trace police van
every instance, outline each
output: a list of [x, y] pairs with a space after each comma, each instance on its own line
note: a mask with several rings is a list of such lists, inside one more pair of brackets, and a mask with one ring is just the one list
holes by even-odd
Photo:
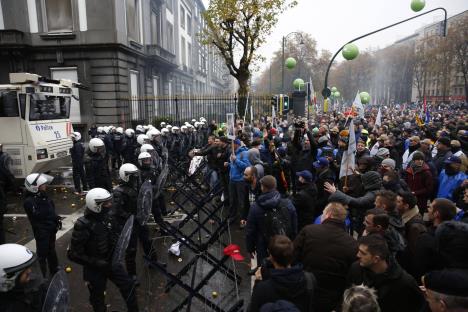
[[70, 118], [70, 110], [71, 100], [73, 96], [72, 89], [80, 85], [68, 80], [52, 80], [35, 74], [25, 73], [10, 73], [10, 84], [0, 85], [0, 142], [3, 146], [3, 151], [11, 156], [10, 169], [16, 178], [24, 178], [32, 172], [46, 172], [58, 167], [70, 164], [70, 154], [69, 150], [72, 146], [70, 135], [73, 130]]

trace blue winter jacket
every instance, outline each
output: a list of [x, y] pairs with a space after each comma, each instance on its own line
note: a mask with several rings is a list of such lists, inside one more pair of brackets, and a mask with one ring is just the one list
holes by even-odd
[[234, 162], [230, 162], [229, 167], [230, 165], [230, 181], [238, 182], [243, 181], [243, 174], [245, 169], [251, 165], [249, 160], [247, 151], [248, 151], [247, 147], [243, 146], [241, 146], [235, 151], [236, 159]]
[[280, 199], [286, 201], [292, 224], [293, 236], [293, 240], [297, 233], [297, 215], [295, 207], [289, 199], [282, 199], [280, 194], [277, 190], [261, 194], [255, 202], [251, 205], [247, 221], [246, 232], [246, 243], [247, 251], [251, 253], [255, 251], [257, 252], [257, 263], [262, 263], [262, 260], [268, 256], [267, 250], [269, 238], [265, 238], [263, 228], [264, 224], [265, 212], [279, 206]]
[[461, 172], [455, 175], [450, 176], [448, 176], [444, 168], [442, 171], [439, 176], [439, 187], [437, 195], [438, 198], [445, 198], [451, 200], [453, 199], [453, 191], [462, 184], [463, 181], [468, 178], [468, 177], [465, 173]]

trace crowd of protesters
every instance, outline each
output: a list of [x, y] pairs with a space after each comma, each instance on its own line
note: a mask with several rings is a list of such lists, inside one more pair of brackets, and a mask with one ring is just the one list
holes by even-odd
[[[249, 124], [239, 121], [235, 130], [236, 138], [230, 142], [224, 135], [230, 130], [224, 128], [212, 133], [212, 142], [196, 153], [208, 157], [210, 173], [220, 179], [225, 187], [226, 204], [230, 207], [231, 222], [245, 229], [246, 250], [258, 263], [257, 281], [253, 290], [249, 311], [468, 311], [468, 185], [467, 168], [468, 128], [466, 110], [453, 111], [444, 109], [432, 112], [432, 120], [424, 124], [419, 122], [414, 112], [404, 112], [390, 109], [383, 112], [380, 125], [375, 125], [376, 110], [370, 111], [362, 118], [336, 113], [319, 115], [309, 119], [279, 120], [268, 118]], [[339, 178], [344, 153], [348, 151], [350, 138], [349, 127], [352, 118], [355, 128], [356, 154], [352, 173]]]
[[[95, 311], [104, 311], [105, 280], [110, 279], [119, 287], [130, 311], [138, 311], [135, 288], [138, 284], [135, 260], [137, 240], [141, 240], [145, 255], [157, 261], [145, 228], [136, 224], [126, 256], [126, 270], [101, 271], [109, 266], [108, 256], [113, 247], [111, 238], [118, 234], [128, 217], [136, 214], [136, 199], [143, 178], [157, 184], [168, 158], [185, 164], [190, 157], [203, 156], [207, 164], [205, 174], [207, 188], [223, 187], [221, 199], [227, 208], [230, 225], [244, 231], [246, 252], [251, 256], [256, 280], [247, 311], [257, 311], [468, 311], [468, 179], [467, 175], [468, 125], [465, 109], [445, 109], [432, 110], [432, 119], [423, 124], [415, 116], [415, 111], [383, 109], [380, 121], [376, 122], [377, 110], [369, 110], [364, 117], [342, 113], [313, 114], [313, 118], [262, 118], [250, 124], [240, 120], [233, 125], [208, 124], [204, 118], [178, 127], [162, 123], [157, 126], [137, 126], [135, 130], [111, 127], [93, 127], [88, 134], [92, 137], [86, 149], [79, 133], [73, 133], [72, 161], [76, 195], [88, 190], [85, 215], [75, 223], [68, 258], [84, 266], [84, 278], [90, 286], [90, 301]], [[25, 208], [41, 247], [38, 254], [43, 275], [56, 272], [55, 234], [61, 225], [53, 203], [46, 195], [47, 176], [35, 173], [26, 179], [27, 198]], [[10, 268], [1, 260], [0, 299], [11, 300], [13, 291], [35, 258], [20, 245], [5, 244], [4, 251], [13, 250], [30, 260]], [[164, 222], [162, 218], [166, 213], [164, 194], [159, 192], [153, 200], [152, 212], [156, 222]], [[112, 169], [119, 169], [119, 185], [112, 190]], [[95, 232], [109, 215], [113, 225]], [[349, 163], [350, 144], [356, 144], [353, 163]], [[49, 226], [46, 237], [40, 234], [45, 225]], [[352, 120], [354, 133], [349, 131]]]

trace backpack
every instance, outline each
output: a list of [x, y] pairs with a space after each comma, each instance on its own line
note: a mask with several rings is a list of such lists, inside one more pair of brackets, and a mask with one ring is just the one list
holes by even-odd
[[285, 235], [292, 239], [293, 234], [291, 220], [289, 212], [287, 205], [287, 201], [281, 198], [278, 205], [272, 209], [265, 210], [264, 215], [264, 236], [267, 242], [275, 235]]

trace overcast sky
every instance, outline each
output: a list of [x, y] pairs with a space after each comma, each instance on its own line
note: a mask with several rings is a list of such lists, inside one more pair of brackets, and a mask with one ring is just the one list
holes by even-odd
[[[284, 13], [280, 18], [273, 32], [264, 45], [260, 48], [259, 53], [268, 59], [261, 67], [262, 70], [267, 67], [273, 52], [281, 47], [281, 38], [291, 32], [302, 31], [309, 33], [317, 42], [319, 50], [326, 49], [334, 53], [345, 43], [354, 38], [371, 31], [438, 7], [444, 7], [447, 11], [449, 17], [468, 9], [468, 0], [427, 0], [424, 10], [418, 13], [413, 12], [410, 7], [411, 0], [298, 0], [298, 5]], [[402, 38], [414, 33], [416, 29], [442, 19], [443, 14], [440, 10], [373, 35], [356, 42], [360, 50], [383, 48]], [[203, 0], [207, 7], [210, 0]]]

